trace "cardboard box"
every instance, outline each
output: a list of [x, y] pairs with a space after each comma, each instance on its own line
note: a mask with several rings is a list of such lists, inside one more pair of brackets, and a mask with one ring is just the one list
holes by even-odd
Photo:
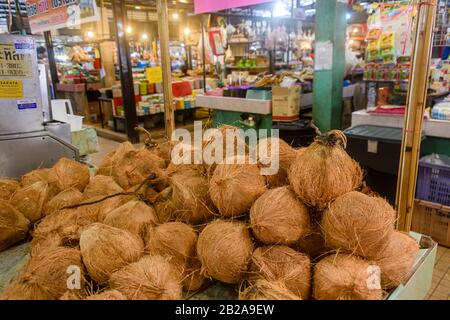
[[412, 223], [412, 230], [429, 236], [435, 241], [443, 246], [450, 247], [450, 207], [417, 199], [415, 202]]
[[274, 121], [295, 121], [299, 119], [300, 105], [300, 87], [294, 86], [289, 88], [281, 87], [272, 87], [272, 116]]

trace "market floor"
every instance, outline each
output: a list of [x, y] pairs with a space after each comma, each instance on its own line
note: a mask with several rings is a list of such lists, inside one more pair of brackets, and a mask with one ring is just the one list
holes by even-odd
[[438, 248], [433, 276], [432, 283], [432, 287], [427, 296], [426, 299], [433, 300], [450, 300], [450, 249], [443, 247], [439, 246]]

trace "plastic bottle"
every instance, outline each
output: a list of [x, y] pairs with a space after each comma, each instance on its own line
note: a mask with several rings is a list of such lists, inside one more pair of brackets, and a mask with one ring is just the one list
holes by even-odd
[[367, 108], [368, 110], [372, 110], [375, 109], [376, 105], [376, 89], [374, 84], [372, 83], [370, 83], [367, 97], [368, 97]]

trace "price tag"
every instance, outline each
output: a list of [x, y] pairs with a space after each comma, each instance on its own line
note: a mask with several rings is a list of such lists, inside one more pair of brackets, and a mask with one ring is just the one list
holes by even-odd
[[162, 72], [161, 67], [157, 66], [155, 67], [151, 67], [146, 69], [147, 80], [148, 80], [150, 84], [159, 83], [163, 82], [162, 81]]

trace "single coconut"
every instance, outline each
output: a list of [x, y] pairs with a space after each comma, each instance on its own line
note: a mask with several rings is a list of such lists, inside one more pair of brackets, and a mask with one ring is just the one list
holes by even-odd
[[374, 266], [372, 266], [366, 261], [356, 256], [344, 254], [338, 254], [325, 257], [316, 264], [314, 269], [313, 286], [313, 295], [316, 300], [382, 300], [382, 293], [379, 276], [374, 273]]
[[119, 291], [130, 300], [180, 300], [182, 297], [182, 290], [180, 274], [164, 257], [156, 255], [154, 256], [145, 256], [138, 261], [130, 264], [115, 272], [111, 276], [109, 283], [111, 288]]
[[387, 245], [390, 234], [394, 228], [395, 214], [394, 210], [384, 199], [371, 197], [355, 191], [346, 194], [339, 197], [324, 211], [322, 219], [321, 226], [327, 246], [337, 249], [342, 249], [348, 252], [367, 258], [373, 257]]
[[282, 281], [269, 281], [262, 279], [258, 279], [252, 283], [247, 287], [243, 290], [239, 292], [239, 300], [301, 300], [301, 298], [290, 291]]
[[18, 181], [11, 179], [0, 179], [0, 200], [3, 200], [8, 201], [16, 190], [20, 188], [20, 184]]
[[149, 254], [165, 256], [174, 260], [174, 263], [178, 263], [184, 266], [186, 265], [189, 258], [195, 256], [196, 251], [197, 235], [194, 229], [189, 225], [179, 222], [168, 222], [170, 223], [165, 223], [148, 230], [146, 238], [146, 250]]
[[80, 248], [83, 261], [92, 279], [100, 283], [104, 283], [108, 281], [112, 273], [129, 264], [136, 261], [142, 256], [144, 247], [142, 240], [136, 235], [128, 231], [116, 228], [106, 225], [98, 223], [94, 223], [82, 232], [80, 239]]
[[178, 141], [174, 141], [170, 140], [157, 145], [151, 150], [153, 152], [158, 156], [164, 160], [166, 164], [166, 167], [171, 162], [172, 156], [172, 151], [175, 146], [180, 142]]
[[309, 257], [286, 246], [267, 246], [258, 248], [253, 252], [252, 259], [252, 263], [250, 269], [251, 274], [250, 279], [265, 279], [269, 281], [282, 281], [291, 292], [305, 300], [309, 298], [310, 293], [311, 275], [311, 262]]
[[142, 238], [144, 238], [149, 228], [157, 223], [157, 218], [154, 209], [141, 201], [130, 201], [108, 213], [103, 223], [110, 226], [130, 231], [130, 232], [135, 234]]
[[85, 199], [96, 198], [100, 198], [113, 195], [119, 194], [125, 191], [116, 183], [112, 177], [100, 175], [96, 175], [91, 179], [89, 183], [84, 190], [83, 195]]
[[17, 209], [31, 222], [35, 222], [42, 217], [42, 213], [43, 207], [48, 196], [48, 183], [41, 181], [33, 184], [27, 187], [19, 189], [14, 193], [9, 201], [11, 205], [12, 205]]
[[160, 158], [151, 152], [144, 148], [139, 149], [126, 152], [121, 159], [120, 158], [113, 167], [112, 175], [116, 181], [123, 189], [127, 190], [134, 186], [141, 184], [153, 174], [158, 175], [158, 172], [165, 167], [165, 163], [163, 159]]
[[28, 229], [30, 222], [23, 214], [5, 201], [0, 199], [0, 252], [8, 248], [26, 237], [28, 232]]
[[102, 161], [96, 172], [97, 175], [102, 175], [111, 176], [113, 173], [113, 169], [117, 162], [121, 160], [128, 151], [131, 151], [136, 149], [134, 147], [129, 141], [121, 143], [118, 148], [114, 151], [108, 154]]
[[250, 215], [250, 223], [254, 236], [260, 241], [265, 244], [277, 244], [288, 245], [293, 244], [306, 235], [310, 228], [309, 214], [307, 207], [300, 202], [296, 197], [295, 193], [287, 187], [279, 187], [281, 188], [272, 189], [266, 192], [260, 197], [255, 202], [251, 208]]
[[193, 224], [198, 224], [203, 223], [213, 218], [214, 214], [212, 209], [213, 205], [209, 196], [208, 188], [209, 188], [207, 179], [203, 176], [199, 175], [194, 175], [174, 174], [170, 179], [170, 184], [172, 188], [172, 202], [175, 208], [173, 215], [178, 219]]
[[125, 296], [123, 294], [116, 290], [105, 290], [103, 292], [91, 295], [85, 298], [87, 299], [84, 300], [127, 300]]
[[354, 190], [360, 186], [362, 182], [362, 171], [360, 167], [345, 151], [346, 143], [346, 137], [341, 131], [333, 130], [326, 134], [316, 137], [315, 142], [302, 152], [298, 153], [296, 159], [291, 166], [288, 172], [290, 184], [303, 203], [310, 206], [320, 208], [326, 208], [329, 203], [338, 197], [344, 194]]
[[28, 187], [38, 182], [44, 182], [48, 184], [48, 199], [52, 198], [62, 191], [62, 190], [55, 174], [54, 170], [47, 168], [41, 168], [32, 171], [28, 173], [21, 177], [21, 183], [22, 187]]
[[48, 215], [55, 212], [68, 206], [72, 206], [81, 203], [83, 200], [83, 194], [79, 190], [74, 188], [70, 188], [62, 191], [45, 204], [43, 208], [43, 212], [44, 216]]
[[87, 184], [89, 183], [90, 177], [89, 169], [87, 165], [78, 162], [67, 158], [61, 158], [53, 167], [53, 171], [56, 176], [58, 183], [59, 187], [63, 190], [71, 188], [75, 188], [81, 191], [83, 191]]
[[250, 209], [253, 203], [267, 190], [264, 177], [260, 175], [260, 168], [255, 164], [218, 164], [210, 181], [209, 188], [210, 196], [213, 202], [218, 209], [221, 217], [235, 217], [247, 213]]
[[405, 233], [397, 231], [393, 231], [390, 236], [388, 241], [388, 245], [375, 257], [374, 262], [376, 264], [381, 268], [381, 286], [385, 289], [390, 289], [398, 286], [406, 282], [411, 274], [413, 265], [416, 257], [419, 250], [419, 246], [416, 240], [412, 237]]
[[204, 276], [219, 280], [226, 283], [235, 284], [240, 282], [247, 271], [249, 262], [253, 251], [253, 245], [248, 228], [243, 222], [216, 220], [205, 227], [199, 236], [197, 244], [197, 253], [202, 265]]
[[136, 201], [137, 197], [133, 195], [116, 195], [118, 196], [111, 197], [104, 200], [100, 202], [99, 210], [98, 215], [98, 220], [99, 222], [103, 222], [107, 215], [114, 210], [119, 207], [131, 201]]
[[[32, 258], [38, 255], [43, 251], [60, 247], [64, 247], [66, 243], [65, 242], [66, 238], [65, 240], [63, 237], [56, 233], [50, 233], [45, 236], [39, 237], [33, 237], [33, 238], [31, 242], [31, 256]], [[71, 247], [77, 247], [78, 243], [78, 241], [76, 244], [68, 246]], [[67, 242], [68, 245], [71, 242]]]
[[80, 283], [73, 283], [73, 285], [84, 285], [84, 269], [79, 250], [70, 248], [54, 248], [44, 251], [31, 259], [25, 269], [6, 291], [5, 296], [7, 300], [54, 300], [58, 299], [66, 292], [69, 283], [72, 284], [70, 276], [76, 274], [81, 277], [73, 277], [74, 281], [80, 280]]

